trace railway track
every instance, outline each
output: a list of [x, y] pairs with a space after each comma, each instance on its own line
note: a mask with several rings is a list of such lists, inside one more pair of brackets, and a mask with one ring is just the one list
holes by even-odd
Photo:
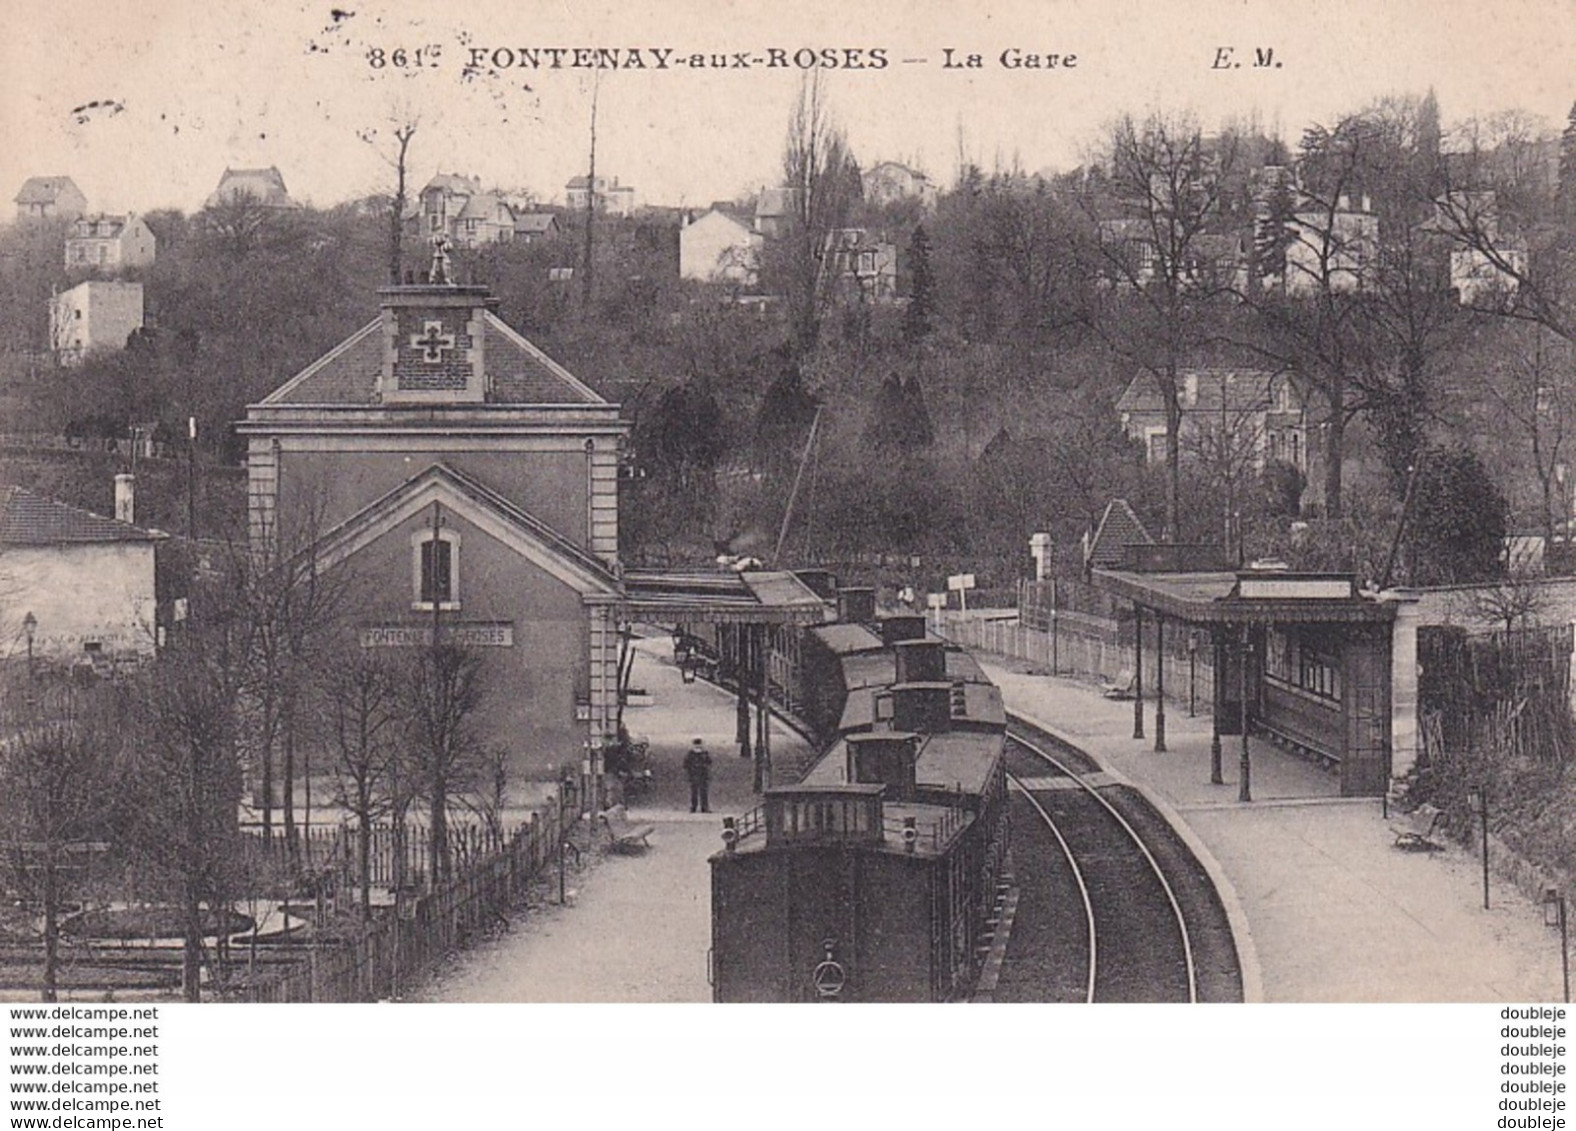
[[1008, 730], [1007, 767], [1012, 785], [1012, 856], [1018, 901], [993, 997], [995, 1001], [1176, 1002], [1242, 1000], [1241, 973], [1225, 912], [1201, 865], [1139, 792], [1106, 779], [1086, 755], [1015, 720]]

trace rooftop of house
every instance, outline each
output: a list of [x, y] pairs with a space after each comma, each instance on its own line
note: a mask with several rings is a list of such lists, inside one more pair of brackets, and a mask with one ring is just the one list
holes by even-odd
[[69, 188], [78, 191], [72, 179], [68, 175], [32, 177], [25, 181], [14, 200], [18, 204], [44, 204], [53, 202]]
[[277, 167], [246, 169], [233, 169], [226, 167], [218, 186], [208, 199], [207, 206], [211, 207], [228, 199], [243, 195], [249, 195], [265, 206], [283, 208], [294, 208], [298, 205], [290, 198], [281, 174]]
[[73, 226], [71, 238], [81, 239], [92, 238], [114, 238], [121, 235], [132, 218], [127, 215], [118, 215], [96, 214], [78, 219]]
[[1117, 498], [1109, 503], [1093, 536], [1087, 538], [1085, 549], [1085, 562], [1091, 568], [1119, 568], [1125, 563], [1126, 555], [1125, 548], [1129, 545], [1152, 545], [1154, 540], [1125, 499]]
[[469, 195], [479, 193], [481, 189], [480, 179], [453, 173], [439, 173], [432, 178], [421, 191], [423, 195], [435, 189], [456, 194]]
[[[1302, 407], [1295, 385], [1287, 375], [1259, 369], [1210, 368], [1181, 370], [1178, 374], [1179, 401], [1184, 412], [1251, 412], [1272, 411], [1277, 408], [1280, 391], [1285, 388], [1292, 410]], [[1119, 413], [1165, 412], [1165, 402], [1159, 385], [1153, 374], [1143, 371], [1134, 377], [1115, 405]]]
[[166, 535], [56, 501], [21, 487], [0, 487], [0, 548], [11, 547], [126, 542], [148, 542], [163, 539]]
[[556, 224], [556, 217], [551, 213], [530, 212], [517, 215], [515, 221], [515, 229], [517, 233], [544, 234], [551, 230]]
[[472, 195], [458, 215], [458, 219], [495, 219], [499, 214], [500, 209], [507, 210], [512, 221], [512, 211], [500, 195], [496, 193], [488, 192]]

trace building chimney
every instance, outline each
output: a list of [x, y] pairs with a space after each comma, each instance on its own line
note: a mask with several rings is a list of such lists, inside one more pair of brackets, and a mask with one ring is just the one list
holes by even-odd
[[128, 473], [115, 474], [114, 499], [116, 520], [128, 523], [135, 523], [135, 475]]

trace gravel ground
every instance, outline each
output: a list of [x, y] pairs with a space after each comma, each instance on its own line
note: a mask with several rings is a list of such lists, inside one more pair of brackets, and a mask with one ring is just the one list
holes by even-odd
[[[630, 807], [632, 820], [655, 825], [648, 852], [616, 854], [599, 845], [580, 870], [568, 870], [568, 906], [558, 906], [555, 874], [501, 933], [475, 944], [437, 973], [415, 1000], [463, 1002], [710, 1002], [706, 955], [710, 946], [710, 855], [721, 849], [721, 816], [754, 807], [752, 763], [737, 756], [733, 697], [703, 682], [684, 684], [672, 662], [671, 640], [659, 636], [639, 642], [630, 685], [651, 692], [652, 706], [626, 708], [626, 724], [633, 735], [649, 738], [656, 785]], [[705, 739], [713, 755], [711, 813], [691, 815], [681, 767], [684, 751], [695, 736]], [[778, 725], [773, 728], [773, 748], [788, 758], [803, 755], [804, 742]]]

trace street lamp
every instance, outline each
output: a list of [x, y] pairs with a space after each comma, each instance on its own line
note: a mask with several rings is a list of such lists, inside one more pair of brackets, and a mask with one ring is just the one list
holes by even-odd
[[1481, 786], [1469, 791], [1467, 798], [1468, 806], [1475, 811], [1478, 816], [1481, 832], [1483, 899], [1484, 910], [1490, 909], [1489, 875], [1487, 787]]
[[1560, 931], [1563, 992], [1565, 1002], [1570, 1003], [1570, 973], [1569, 962], [1567, 905], [1563, 894], [1556, 888], [1545, 888], [1543, 902], [1545, 926], [1558, 926]]
[[34, 642], [38, 621], [33, 612], [29, 611], [25, 614], [22, 624], [26, 642], [28, 671], [29, 679], [33, 678], [34, 672]]

